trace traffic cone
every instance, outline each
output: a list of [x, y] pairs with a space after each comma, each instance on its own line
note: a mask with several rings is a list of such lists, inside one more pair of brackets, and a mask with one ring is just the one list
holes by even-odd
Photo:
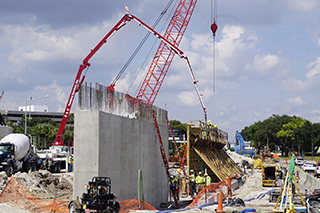
[[219, 194], [218, 207], [217, 212], [221, 213], [225, 212], [223, 211], [222, 200], [222, 195], [220, 190]]

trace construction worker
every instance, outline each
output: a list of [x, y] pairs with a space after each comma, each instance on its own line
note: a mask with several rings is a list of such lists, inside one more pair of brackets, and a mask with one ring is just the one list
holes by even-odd
[[71, 154], [68, 159], [68, 172], [72, 172], [73, 168], [73, 157]]
[[199, 193], [205, 185], [205, 179], [202, 175], [202, 174], [201, 170], [198, 174], [198, 176], [196, 178], [196, 189], [197, 193]]
[[194, 196], [196, 193], [196, 187], [195, 178], [194, 171], [192, 170], [190, 170], [190, 174], [189, 178], [190, 180], [190, 184], [192, 196]]
[[207, 186], [211, 184], [211, 177], [206, 173], [204, 174], [206, 185]]
[[209, 128], [218, 128], [218, 125], [213, 125], [210, 119], [209, 121], [208, 119], [207, 124]]
[[180, 174], [181, 170], [179, 169], [177, 169], [177, 174], [176, 174], [172, 177], [171, 182], [170, 188], [172, 192], [173, 197], [177, 200], [179, 200], [179, 182]]
[[37, 159], [37, 169], [43, 169], [41, 168], [42, 160], [38, 154]]

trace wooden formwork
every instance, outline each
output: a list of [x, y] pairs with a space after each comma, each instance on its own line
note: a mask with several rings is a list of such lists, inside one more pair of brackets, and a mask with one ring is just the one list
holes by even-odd
[[228, 142], [228, 134], [225, 132], [217, 128], [209, 127], [204, 123], [199, 120], [199, 125], [188, 124], [187, 129], [187, 161], [188, 175], [190, 170], [194, 170], [196, 176], [200, 171], [205, 172], [211, 177], [213, 182], [221, 181], [229, 176], [238, 175], [241, 173], [241, 170], [231, 158], [226, 153], [223, 148]]

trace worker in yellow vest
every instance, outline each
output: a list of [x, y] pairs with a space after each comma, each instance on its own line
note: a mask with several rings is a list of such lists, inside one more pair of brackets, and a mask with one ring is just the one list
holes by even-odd
[[72, 172], [73, 168], [73, 157], [71, 154], [68, 159], [68, 163], [69, 169], [68, 167], [68, 172]]
[[196, 178], [196, 190], [198, 194], [201, 190], [202, 190], [205, 185], [205, 179], [202, 175], [202, 174], [201, 170], [198, 174], [198, 176]]
[[206, 185], [207, 186], [211, 184], [211, 177], [206, 173], [204, 174]]

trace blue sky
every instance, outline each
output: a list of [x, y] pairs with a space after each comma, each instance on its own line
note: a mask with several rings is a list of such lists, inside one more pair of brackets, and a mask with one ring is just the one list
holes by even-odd
[[[314, 122], [320, 122], [319, 90], [320, 70], [320, 0], [249, 0], [245, 1], [227, 0], [216, 0], [218, 29], [215, 41], [215, 82], [213, 82], [213, 40], [210, 26], [213, 22], [211, 12], [211, 0], [200, 0], [197, 4], [188, 27], [179, 48], [187, 55], [191, 63], [210, 120], [229, 134], [229, 140], [233, 140], [236, 130], [241, 130], [257, 121], [266, 119], [273, 114], [297, 115]], [[96, 0], [75, 0], [65, 1], [31, 0], [27, 3], [15, 0], [0, 2], [0, 90], [5, 92], [0, 102], [0, 110], [17, 110], [19, 105], [24, 105], [28, 96], [39, 97], [49, 94], [49, 98], [36, 99], [33, 104], [49, 104], [49, 111], [64, 111], [78, 68], [84, 58], [125, 13], [124, 4], [128, 6], [132, 14], [151, 26], [169, 1], [132, 0], [128, 1]], [[188, 68], [184, 60], [175, 57], [154, 104], [169, 111], [169, 120], [175, 119], [185, 123], [191, 120], [203, 119], [204, 115], [196, 94]], [[145, 29], [132, 21], [114, 35], [97, 53], [90, 61], [91, 65], [86, 77], [87, 82], [109, 85], [138, 45], [146, 33]], [[116, 85], [116, 90], [135, 95], [140, 81], [132, 81], [138, 70], [141, 70], [138, 80], [147, 68], [160, 42], [151, 36]], [[165, 21], [171, 12], [170, 8], [167, 14], [155, 30], [162, 34], [167, 25]], [[78, 106], [76, 97], [73, 110]], [[153, 46], [151, 54], [147, 54]]]

